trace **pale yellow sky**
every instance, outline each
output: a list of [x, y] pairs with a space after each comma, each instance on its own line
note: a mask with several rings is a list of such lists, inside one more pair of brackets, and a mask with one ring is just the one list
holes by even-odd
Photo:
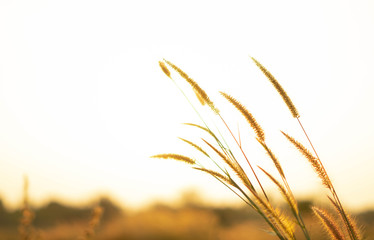
[[[236, 197], [210, 177], [192, 170], [182, 164], [164, 160], [148, 159], [150, 155], [165, 152], [185, 152], [189, 150], [176, 137], [199, 137], [179, 123], [199, 121], [190, 107], [172, 83], [159, 71], [158, 60], [165, 58], [177, 64], [205, 88], [233, 125], [237, 124], [232, 115], [233, 110], [216, 92], [223, 90], [240, 99], [262, 124], [290, 179], [290, 184], [301, 196], [319, 192], [319, 183], [306, 162], [280, 135], [279, 130], [285, 130], [304, 142], [303, 136], [278, 95], [250, 60], [249, 55], [258, 59], [277, 77], [294, 101], [344, 204], [356, 209], [374, 205], [373, 149], [374, 139], [373, 115], [374, 91], [374, 5], [371, 1], [229, 1], [166, 1], [13, 1], [1, 0], [0, 8], [0, 195], [8, 206], [20, 204], [23, 175], [28, 174], [30, 181], [30, 198], [35, 202], [45, 201], [51, 198], [62, 198], [71, 202], [84, 200], [98, 193], [109, 193], [128, 206], [136, 206], [158, 199], [177, 198], [184, 187], [198, 186], [206, 197], [212, 197], [217, 201], [228, 201]], [[255, 164], [272, 168], [249, 132], [247, 147]]]

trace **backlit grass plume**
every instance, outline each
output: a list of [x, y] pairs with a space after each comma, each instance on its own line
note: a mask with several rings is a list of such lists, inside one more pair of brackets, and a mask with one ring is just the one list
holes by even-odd
[[247, 110], [245, 106], [243, 105], [237, 100], [231, 96], [223, 92], [220, 92], [222, 96], [223, 96], [239, 111], [243, 115], [250, 125], [254, 130], [256, 134], [258, 139], [262, 141], [265, 141], [265, 135], [263, 130], [251, 113]]
[[152, 156], [152, 158], [157, 158], [168, 159], [172, 159], [184, 162], [190, 164], [195, 164], [195, 160], [192, 159], [186, 156], [181, 155], [179, 154], [175, 154], [170, 153], [166, 154], [160, 154]]
[[325, 211], [316, 207], [314, 207], [312, 208], [315, 215], [319, 218], [322, 225], [326, 231], [329, 235], [331, 239], [336, 240], [343, 240], [345, 239], [343, 234], [339, 228], [336, 223], [330, 215]]
[[357, 239], [361, 239], [363, 238], [361, 234], [361, 232], [357, 225], [357, 223], [353, 220], [351, 216], [344, 211], [343, 213], [342, 211], [337, 203], [330, 197], [328, 197], [333, 206], [337, 213], [341, 218], [344, 218], [344, 214], [347, 218], [347, 222], [345, 222], [347, 230], [348, 229], [352, 229], [352, 233], [351, 231], [352, 236]]
[[187, 143], [199, 151], [207, 157], [209, 158], [210, 157], [207, 153], [207, 152], [202, 149], [201, 147], [194, 143], [190, 141], [183, 138], [178, 138]]
[[229, 166], [232, 171], [236, 173], [236, 174], [246, 187], [250, 189], [251, 190], [255, 191], [253, 186], [248, 177], [240, 165], [235, 159], [233, 160], [231, 160], [231, 159], [216, 148], [213, 146], [208, 142], [203, 139], [204, 142], [213, 150], [214, 150], [224, 163], [225, 163]]
[[203, 172], [207, 173], [216, 178], [230, 185], [231, 185], [235, 186], [232, 180], [226, 176], [223, 175], [215, 171], [204, 168], [197, 167], [193, 167], [194, 169], [199, 170]]
[[254, 62], [260, 69], [268, 79], [278, 92], [289, 109], [293, 116], [293, 117], [298, 118], [299, 116], [299, 114], [295, 106], [292, 101], [283, 88], [271, 73], [259, 62], [254, 58], [252, 56], [252, 59]]
[[170, 78], [171, 78], [171, 74], [169, 70], [166, 66], [164, 62], [160, 61], [159, 60], [159, 65], [162, 70], [165, 74], [166, 75]]
[[331, 182], [327, 175], [327, 174], [324, 169], [321, 165], [317, 158], [305, 147], [299, 142], [295, 140], [295, 139], [283, 132], [282, 132], [285, 137], [299, 150], [310, 163], [317, 174], [322, 181], [323, 185], [329, 189], [331, 189]]
[[296, 201], [292, 195], [290, 195], [290, 194], [282, 184], [278, 181], [269, 173], [260, 167], [259, 167], [270, 179], [278, 188], [280, 192], [286, 200], [291, 208], [292, 208], [297, 214], [299, 210], [298, 210]]
[[[165, 60], [159, 62], [161, 69], [177, 86], [195, 111], [201, 122], [199, 124], [193, 123], [184, 124], [196, 128], [199, 135], [194, 140], [179, 139], [191, 146], [198, 154], [193, 158], [178, 154], [172, 153], [161, 154], [152, 156], [154, 158], [171, 159], [184, 162], [191, 165], [193, 169], [209, 174], [224, 185], [241, 199], [253, 210], [259, 214], [267, 225], [271, 234], [282, 240], [313, 239], [303, 219], [302, 213], [299, 209], [299, 205], [287, 180], [287, 176], [274, 152], [267, 143], [264, 130], [245, 106], [233, 97], [224, 92], [220, 92], [222, 96], [234, 106], [245, 118], [255, 133], [255, 138], [271, 160], [276, 170], [276, 175], [260, 166], [254, 168], [252, 156], [244, 148], [241, 141], [240, 133], [236, 136], [229, 125], [203, 89], [191, 77], [170, 61]], [[329, 234], [330, 239], [337, 240], [345, 239], [356, 240], [362, 240], [361, 234], [352, 219], [343, 207], [324, 166], [306, 132], [301, 122], [299, 113], [284, 89], [269, 71], [253, 57], [254, 62], [266, 76], [281, 96], [292, 114], [297, 120], [310, 144], [313, 152], [285, 132], [281, 132], [288, 140], [309, 162], [329, 192], [328, 197], [340, 218], [332, 218], [325, 210], [316, 207], [312, 209], [316, 217]], [[280, 203], [274, 203], [268, 196], [262, 184], [263, 180], [257, 176], [257, 172], [262, 172], [262, 176], [271, 182], [277, 191], [281, 193], [288, 208], [282, 211], [277, 207]], [[188, 91], [182, 89], [179, 84], [180, 80], [189, 84], [193, 88]], [[211, 109], [203, 107], [199, 104], [194, 104], [190, 99], [191, 95], [196, 96], [201, 105], [208, 105]], [[181, 80], [173, 79], [168, 67], [180, 74]], [[209, 163], [211, 167], [204, 167]], [[252, 239], [249, 232], [248, 239]], [[222, 129], [216, 126], [224, 126]]]
[[[191, 78], [184, 72], [178, 67], [169, 61], [168, 61], [164, 59], [165, 62], [176, 71], [180, 74], [180, 76], [186, 80], [191, 86], [199, 101], [202, 105], [203, 105], [207, 104], [214, 112], [218, 113], [219, 111], [214, 105], [212, 101], [210, 99], [205, 91]], [[169, 72], [164, 64], [160, 64], [160, 66], [166, 75], [170, 77], [170, 72]]]

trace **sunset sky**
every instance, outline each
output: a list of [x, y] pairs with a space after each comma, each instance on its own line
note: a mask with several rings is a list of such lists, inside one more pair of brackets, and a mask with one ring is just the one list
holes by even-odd
[[[305, 137], [279, 96], [249, 57], [254, 57], [267, 67], [281, 83], [293, 100], [328, 172], [344, 204], [353, 209], [374, 207], [374, 42], [374, 2], [369, 0], [271, 1], [89, 1], [82, 0], [50, 1], [46, 0], [24, 1], [0, 0], [0, 196], [7, 206], [14, 207], [21, 203], [23, 175], [27, 175], [30, 182], [30, 198], [36, 205], [52, 199], [62, 199], [72, 203], [82, 202], [98, 194], [111, 195], [125, 206], [136, 207], [155, 201], [178, 199], [184, 189], [198, 188], [204, 197], [218, 203], [236, 200], [234, 195], [209, 176], [191, 169], [182, 163], [148, 158], [152, 155], [167, 152], [179, 152], [194, 155], [190, 148], [176, 138], [200, 139], [200, 132], [180, 124], [186, 122], [201, 123], [173, 83], [160, 70], [158, 61], [165, 58], [179, 66], [204, 88], [235, 129], [239, 128], [252, 162], [273, 171], [272, 166], [241, 117], [217, 92], [224, 91], [236, 97], [251, 111], [265, 130], [270, 144], [278, 155], [292, 187], [300, 198], [312, 196], [321, 190], [320, 183], [306, 161], [284, 138], [279, 130], [286, 131], [306, 144]], [[270, 184], [265, 187], [270, 190], [274, 187]], [[173, 73], [177, 81], [182, 81]]]

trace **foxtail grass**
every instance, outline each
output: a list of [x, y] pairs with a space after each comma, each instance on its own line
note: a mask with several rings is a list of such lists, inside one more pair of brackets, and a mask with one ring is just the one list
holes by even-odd
[[185, 156], [178, 154], [169, 153], [167, 154], [160, 154], [152, 156], [154, 158], [155, 158], [172, 159], [184, 162], [190, 164], [195, 164], [195, 160], [192, 159], [186, 156]]
[[[164, 59], [159, 64], [163, 72], [178, 88], [185, 97], [200, 119], [202, 123], [186, 123], [185, 125], [200, 129], [203, 135], [192, 141], [184, 138], [180, 138], [184, 143], [194, 148], [200, 156], [196, 158], [192, 153], [188, 156], [172, 153], [154, 155], [153, 158], [170, 159], [184, 162], [190, 165], [195, 169], [210, 175], [223, 184], [234, 193], [262, 217], [269, 227], [271, 232], [281, 240], [296, 240], [296, 228], [300, 229], [304, 239], [312, 239], [304, 222], [298, 203], [288, 182], [287, 177], [275, 153], [268, 144], [264, 131], [251, 112], [235, 98], [224, 92], [219, 92], [246, 120], [255, 133], [255, 138], [273, 163], [277, 171], [277, 175], [272, 174], [267, 170], [259, 166], [255, 169], [253, 164], [242, 144], [239, 132], [237, 137], [225, 120], [223, 115], [213, 103], [206, 92], [191, 77], [170, 61]], [[290, 135], [281, 132], [291, 144], [307, 159], [325, 187], [329, 190], [330, 194], [329, 198], [341, 219], [332, 218], [324, 209], [312, 207], [315, 216], [319, 220], [331, 239], [338, 240], [342, 239], [361, 240], [361, 235], [355, 223], [343, 207], [326, 170], [300, 120], [300, 114], [284, 89], [272, 74], [256, 59], [252, 58], [257, 67], [261, 70], [280, 95], [291, 113], [292, 117], [296, 118], [311, 146], [311, 151]], [[285, 202], [289, 207], [286, 213], [279, 210], [269, 198], [263, 186], [262, 181], [258, 176], [257, 171], [262, 172], [274, 185], [284, 198]], [[185, 81], [190, 85], [191, 89], [182, 89], [178, 81]], [[169, 68], [177, 72], [182, 79], [174, 79]], [[206, 111], [211, 111], [213, 122], [206, 120]], [[216, 127], [215, 121], [220, 121], [226, 129], [220, 129]], [[207, 161], [212, 162], [214, 167], [209, 168], [203, 167]], [[192, 100], [194, 96], [201, 105], [194, 104]], [[247, 166], [242, 165], [244, 159]], [[245, 171], [248, 166], [251, 171]], [[206, 104], [210, 108], [203, 108]], [[340, 226], [344, 226], [343, 230]]]
[[333, 219], [334, 218], [324, 210], [316, 207], [314, 207], [312, 208], [314, 213], [319, 219], [322, 225], [326, 231], [329, 235], [331, 239], [336, 240], [343, 240], [345, 239], [343, 234], [339, 228], [336, 223]]
[[287, 94], [286, 92], [280, 84], [272, 74], [258, 61], [255, 58], [251, 57], [254, 62], [264, 74], [268, 79], [274, 87], [278, 92], [289, 109], [291, 113], [294, 118], [298, 118], [300, 116], [298, 111], [291, 99]]
[[251, 113], [247, 110], [245, 106], [243, 105], [237, 100], [231, 96], [223, 92], [221, 92], [221, 95], [225, 97], [232, 105], [236, 107], [239, 112], [243, 115], [255, 132], [257, 136], [258, 139], [263, 142], [264, 140], [265, 142], [265, 135], [263, 130]]

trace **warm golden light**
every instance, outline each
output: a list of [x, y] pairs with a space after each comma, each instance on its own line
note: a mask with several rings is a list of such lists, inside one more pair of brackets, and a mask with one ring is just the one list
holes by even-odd
[[[305, 126], [342, 201], [347, 208], [356, 211], [373, 208], [374, 198], [373, 153], [374, 129], [373, 98], [374, 32], [374, 4], [369, 1], [314, 1], [309, 3], [294, 1], [246, 1], [242, 2], [198, 1], [179, 2], [167, 1], [67, 1], [59, 2], [40, 0], [36, 1], [1, 1], [0, 9], [0, 196], [6, 207], [13, 209], [22, 206], [22, 176], [27, 175], [30, 183], [29, 201], [38, 207], [54, 198], [73, 204], [81, 204], [98, 195], [110, 195], [124, 206], [139, 209], [158, 201], [174, 201], [187, 187], [198, 188], [205, 201], [215, 204], [239, 203], [239, 199], [208, 174], [185, 167], [182, 163], [149, 157], [164, 152], [173, 152], [196, 159], [190, 146], [199, 129], [181, 123], [202, 124], [189, 104], [171, 81], [184, 79], [173, 66], [183, 69], [188, 81], [181, 82], [181, 88], [193, 86], [196, 104], [205, 103], [223, 117], [236, 137], [240, 131], [240, 142], [257, 174], [264, 178], [265, 174], [257, 166], [273, 174], [277, 170], [255, 137], [260, 139], [238, 112], [234, 112], [231, 103], [240, 101], [266, 132], [266, 144], [276, 155], [297, 198], [305, 199], [325, 192], [318, 178], [303, 157], [283, 136], [283, 131], [309, 147], [308, 142], [296, 121], [299, 116]], [[278, 95], [281, 90], [273, 87], [276, 83], [267, 81], [273, 76], [287, 92], [287, 97]], [[212, 216], [191, 211], [179, 214], [191, 216], [200, 216], [207, 221]], [[264, 183], [264, 189], [271, 191], [274, 186], [271, 181]], [[252, 171], [247, 164], [243, 171]]]

